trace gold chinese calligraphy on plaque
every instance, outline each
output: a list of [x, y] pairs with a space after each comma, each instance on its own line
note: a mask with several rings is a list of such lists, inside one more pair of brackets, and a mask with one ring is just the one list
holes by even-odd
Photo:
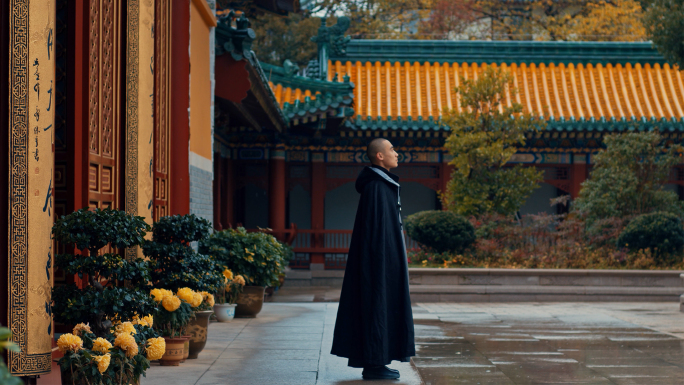
[[13, 339], [21, 348], [20, 353], [9, 353], [9, 370], [16, 375], [36, 375], [49, 373], [51, 369], [51, 347], [52, 333], [51, 300], [53, 255], [51, 233], [53, 218], [54, 120], [55, 98], [54, 84], [55, 78], [55, 0], [34, 1], [24, 0], [11, 0], [10, 5], [10, 45], [12, 49], [10, 67], [10, 129], [9, 230], [9, 299], [8, 303], [9, 325], [13, 334]]

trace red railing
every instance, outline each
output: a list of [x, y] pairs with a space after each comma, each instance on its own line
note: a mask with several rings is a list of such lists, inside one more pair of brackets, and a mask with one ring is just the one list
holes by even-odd
[[[324, 254], [326, 262], [326, 269], [344, 269], [352, 235], [352, 230], [322, 230], [298, 229], [293, 223], [290, 229], [279, 231], [267, 230], [282, 239], [292, 247], [296, 257], [291, 261], [290, 266], [293, 268], [308, 268], [311, 258], [311, 254]], [[418, 248], [420, 244], [409, 238], [405, 233], [406, 250]], [[262, 231], [264, 230], [251, 229], [248, 231]]]

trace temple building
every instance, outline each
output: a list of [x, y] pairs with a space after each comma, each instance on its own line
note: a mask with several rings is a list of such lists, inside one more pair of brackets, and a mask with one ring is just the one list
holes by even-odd
[[[402, 214], [407, 215], [423, 210], [440, 209], [437, 191], [444, 191], [452, 169], [449, 155], [442, 146], [450, 132], [441, 119], [447, 110], [461, 108], [455, 88], [462, 79], [475, 79], [488, 66], [495, 66], [511, 72], [513, 80], [505, 96], [506, 104], [520, 103], [526, 111], [546, 118], [546, 130], [528, 136], [526, 145], [521, 147], [511, 162], [532, 165], [544, 171], [544, 181], [520, 210], [521, 214], [557, 211], [548, 201], [563, 194], [576, 197], [591, 168], [592, 157], [602, 146], [602, 137], [610, 133], [659, 129], [668, 140], [681, 141], [684, 128], [684, 86], [681, 72], [667, 63], [649, 43], [499, 41], [351, 40], [343, 35], [349, 23], [343, 16], [334, 27], [323, 24], [313, 41], [318, 42], [318, 57], [302, 70], [287, 62], [282, 66], [260, 65], [288, 123], [285, 131], [274, 125], [254, 126], [220, 119], [224, 112], [218, 92], [215, 128], [215, 174], [227, 182], [215, 189], [214, 221], [216, 228], [240, 225], [250, 228], [268, 227], [293, 244], [297, 256], [291, 266], [314, 270], [343, 268], [358, 200], [353, 182], [368, 160], [364, 154], [367, 143], [378, 136], [391, 140], [400, 155], [400, 166], [393, 171], [402, 178]], [[667, 187], [681, 193], [684, 174], [678, 167]]]
[[[144, 217], [148, 224], [165, 215], [193, 213], [213, 221], [214, 91], [221, 95], [228, 85], [248, 81], [238, 69], [221, 72], [222, 87], [216, 87], [214, 71], [215, 34], [218, 21], [234, 29], [239, 15], [267, 12], [286, 14], [298, 6], [297, 0], [260, 1], [219, 1], [219, 14], [216, 0], [87, 0], [0, 0], [0, 127], [4, 128], [0, 143], [7, 151], [0, 152], [0, 177], [8, 182], [0, 194], [0, 212], [6, 219], [1, 221], [0, 254], [0, 325], [9, 327], [21, 351], [8, 353], [6, 363], [11, 373], [33, 383], [59, 384], [59, 369], [53, 370], [53, 333], [64, 331], [64, 325], [53, 324], [51, 309], [51, 287], [69, 282], [80, 284], [79, 276], [68, 276], [54, 267], [54, 255], [63, 252], [64, 247], [52, 241], [51, 230], [54, 218], [85, 207], [92, 209], [110, 207]], [[237, 99], [234, 122], [245, 116], [261, 116], [261, 108], [247, 100]], [[285, 129], [286, 120], [275, 98], [268, 106], [281, 120], [264, 122]], [[248, 94], [258, 99], [269, 93], [268, 82]], [[129, 249], [128, 255], [140, 254], [140, 250]]]

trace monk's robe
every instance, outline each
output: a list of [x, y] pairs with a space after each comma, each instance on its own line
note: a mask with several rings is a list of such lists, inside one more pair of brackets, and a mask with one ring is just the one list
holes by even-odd
[[407, 362], [415, 353], [413, 320], [409, 292], [407, 259], [402, 226], [399, 177], [378, 166], [363, 168], [356, 182], [356, 189], [361, 195], [355, 220], [338, 310], [331, 353], [338, 356], [349, 358], [349, 366], [356, 367], [387, 365], [393, 360]]

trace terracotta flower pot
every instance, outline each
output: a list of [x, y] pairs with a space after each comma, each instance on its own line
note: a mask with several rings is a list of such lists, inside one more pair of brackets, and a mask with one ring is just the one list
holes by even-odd
[[201, 311], [195, 312], [195, 318], [187, 325], [187, 331], [190, 335], [189, 348], [189, 354], [188, 359], [197, 359], [199, 354], [204, 348], [206, 344], [209, 320], [210, 316], [214, 313], [211, 309], [206, 311]]
[[235, 309], [237, 305], [235, 304], [220, 304], [218, 303], [214, 305], [214, 313], [216, 317], [219, 322], [228, 322], [232, 321], [235, 315]]
[[185, 336], [180, 337], [185, 339], [184, 343], [183, 352], [183, 357], [181, 361], [181, 363], [185, 362], [186, 360], [189, 356], [189, 347], [190, 335], [183, 335]]
[[238, 297], [236, 301], [237, 305], [235, 312], [235, 318], [255, 318], [257, 314], [261, 311], [263, 304], [265, 287], [261, 286], [245, 286], [242, 292]]
[[183, 358], [185, 338], [176, 338], [164, 337], [166, 344], [166, 349], [164, 354], [159, 361], [161, 366], [178, 366]]

